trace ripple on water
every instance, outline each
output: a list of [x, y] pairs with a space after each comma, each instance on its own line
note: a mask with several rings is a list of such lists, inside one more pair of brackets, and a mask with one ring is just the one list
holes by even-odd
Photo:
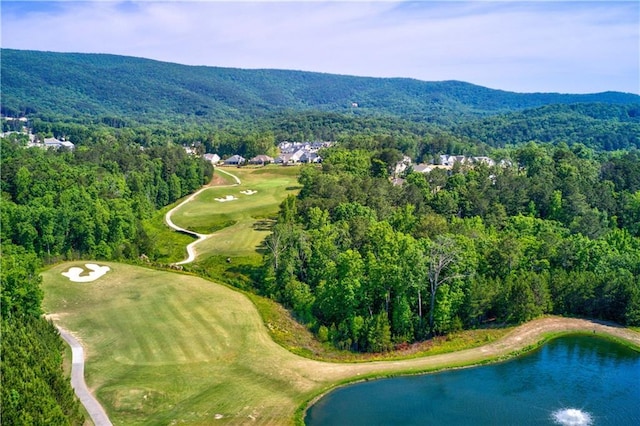
[[592, 416], [588, 413], [578, 409], [570, 408], [564, 408], [556, 411], [552, 413], [552, 417], [554, 421], [558, 424], [565, 426], [589, 426], [593, 424]]

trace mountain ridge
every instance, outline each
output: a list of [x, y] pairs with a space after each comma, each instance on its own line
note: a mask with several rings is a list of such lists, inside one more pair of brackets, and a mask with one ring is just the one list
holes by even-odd
[[239, 119], [285, 111], [326, 111], [379, 116], [390, 115], [417, 121], [446, 122], [506, 113], [553, 104], [596, 103], [619, 104], [640, 103], [640, 95], [610, 91], [591, 94], [535, 93], [519, 93], [489, 88], [455, 80], [431, 82], [408, 78], [383, 78], [276, 69], [248, 69], [186, 65], [143, 58], [108, 54], [66, 53], [8, 49], [1, 49], [2, 84], [2, 112], [7, 115], [29, 112], [78, 116], [89, 115], [134, 116], [140, 119], [157, 119], [171, 115], [201, 119]]

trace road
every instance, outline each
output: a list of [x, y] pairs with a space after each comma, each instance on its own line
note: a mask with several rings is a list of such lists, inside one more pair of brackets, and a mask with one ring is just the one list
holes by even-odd
[[87, 387], [84, 378], [84, 351], [82, 345], [66, 330], [57, 326], [61, 336], [69, 345], [72, 350], [71, 384], [77, 396], [96, 426], [113, 426], [104, 409], [94, 396], [90, 392]]

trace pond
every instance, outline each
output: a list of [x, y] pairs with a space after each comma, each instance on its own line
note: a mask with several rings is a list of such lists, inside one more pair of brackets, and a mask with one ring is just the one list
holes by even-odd
[[307, 411], [305, 423], [310, 426], [333, 425], [524, 425], [640, 425], [640, 353], [617, 343], [591, 336], [578, 335], [564, 337], [553, 340], [534, 352], [503, 363], [431, 374], [384, 379], [360, 383], [340, 388], [326, 395]]

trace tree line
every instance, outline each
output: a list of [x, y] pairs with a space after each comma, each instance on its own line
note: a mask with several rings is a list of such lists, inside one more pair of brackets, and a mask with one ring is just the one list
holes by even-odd
[[510, 160], [499, 166], [457, 164], [451, 171], [436, 170], [426, 175], [409, 170], [402, 186], [390, 183], [389, 172], [399, 155], [380, 145], [374, 150], [334, 148], [325, 151], [323, 166], [302, 169], [300, 194], [283, 202], [277, 224], [265, 243], [264, 277], [258, 290], [282, 302], [322, 340], [331, 342], [339, 348], [361, 351], [379, 351], [432, 336], [494, 323], [519, 323], [547, 313], [593, 317], [631, 325], [640, 325], [640, 195], [637, 151], [614, 156], [597, 154], [584, 146], [530, 144], [496, 153]]
[[153, 146], [143, 149], [133, 144], [127, 144], [109, 135], [101, 135], [91, 145], [80, 145], [73, 151], [57, 151], [23, 147], [8, 138], [2, 138], [3, 161], [2, 166], [2, 238], [34, 252], [41, 257], [69, 257], [85, 256], [106, 259], [134, 258], [142, 254], [152, 255], [153, 247], [141, 224], [143, 220], [150, 217], [154, 211], [194, 191], [211, 178], [212, 166], [203, 160], [190, 157], [180, 146], [172, 145]]
[[3, 239], [0, 275], [1, 288], [0, 299], [0, 309], [1, 317], [0, 330], [2, 334], [0, 372], [2, 378], [0, 422], [7, 425], [83, 425], [84, 418], [69, 382], [63, 371], [62, 364], [65, 347], [55, 327], [48, 321], [41, 317], [42, 290], [40, 289], [41, 277], [38, 272], [41, 262], [34, 252]]

